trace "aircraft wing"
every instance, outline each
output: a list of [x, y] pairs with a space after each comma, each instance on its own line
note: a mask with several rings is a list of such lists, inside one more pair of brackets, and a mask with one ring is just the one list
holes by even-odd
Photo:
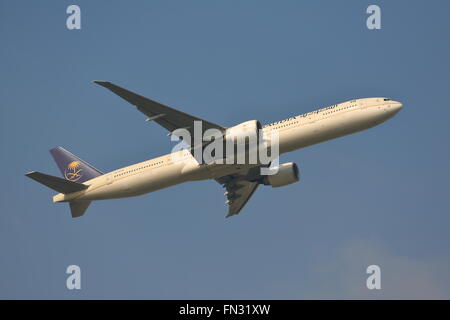
[[[172, 134], [174, 130], [183, 128], [189, 131], [192, 139], [194, 136], [194, 121], [202, 121], [202, 135], [207, 129], [214, 128], [224, 132], [226, 128], [208, 121], [196, 117], [149, 99], [107, 81], [94, 81], [94, 83], [98, 84], [108, 89], [133, 105], [148, 117], [147, 121], [154, 121], [169, 131], [169, 134]], [[191, 141], [185, 141], [189, 143], [192, 145]]]
[[249, 181], [242, 178], [230, 176], [226, 176], [215, 180], [224, 185], [223, 186], [226, 188], [225, 196], [226, 194], [228, 201], [229, 209], [228, 213], [226, 217], [228, 217], [239, 214], [242, 209], [256, 190], [259, 184], [258, 182]]

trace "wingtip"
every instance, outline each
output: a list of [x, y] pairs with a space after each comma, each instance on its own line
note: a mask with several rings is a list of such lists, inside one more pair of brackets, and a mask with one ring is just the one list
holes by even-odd
[[91, 82], [98, 84], [98, 85], [102, 85], [102, 86], [110, 83], [111, 82], [100, 80], [94, 80]]
[[24, 174], [25, 176], [29, 177], [37, 172], [35, 171], [30, 171], [32, 172], [28, 172]]

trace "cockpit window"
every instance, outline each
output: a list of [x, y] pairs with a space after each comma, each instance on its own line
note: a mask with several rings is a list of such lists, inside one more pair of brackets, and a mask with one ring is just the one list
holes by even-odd
[[384, 98], [384, 101], [390, 101], [392, 99], [388, 98]]

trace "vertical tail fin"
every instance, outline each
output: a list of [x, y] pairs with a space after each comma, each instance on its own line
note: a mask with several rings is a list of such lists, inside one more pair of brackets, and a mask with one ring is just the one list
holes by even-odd
[[57, 147], [50, 150], [51, 154], [59, 168], [64, 178], [71, 181], [81, 183], [94, 178], [103, 174], [102, 172], [93, 167], [93, 166], [82, 160], [73, 154], [61, 147]]

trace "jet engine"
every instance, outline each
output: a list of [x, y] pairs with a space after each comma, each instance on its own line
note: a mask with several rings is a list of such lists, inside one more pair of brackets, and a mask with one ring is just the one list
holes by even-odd
[[257, 120], [251, 120], [242, 123], [233, 127], [227, 129], [225, 133], [225, 140], [228, 141], [232, 140], [235, 144], [239, 143], [243, 143], [248, 144], [248, 141], [256, 143], [258, 142], [259, 131], [262, 127], [261, 123]]
[[274, 174], [265, 176], [263, 180], [263, 184], [270, 185], [275, 188], [275, 187], [279, 187], [291, 184], [295, 182], [299, 181], [300, 175], [298, 167], [295, 163], [291, 162], [285, 163], [280, 165], [276, 167], [270, 168], [270, 171], [274, 172]]
[[259, 137], [262, 126], [258, 120], [251, 120], [227, 129], [224, 135], [223, 142], [223, 151], [227, 164], [254, 164], [258, 163]]

